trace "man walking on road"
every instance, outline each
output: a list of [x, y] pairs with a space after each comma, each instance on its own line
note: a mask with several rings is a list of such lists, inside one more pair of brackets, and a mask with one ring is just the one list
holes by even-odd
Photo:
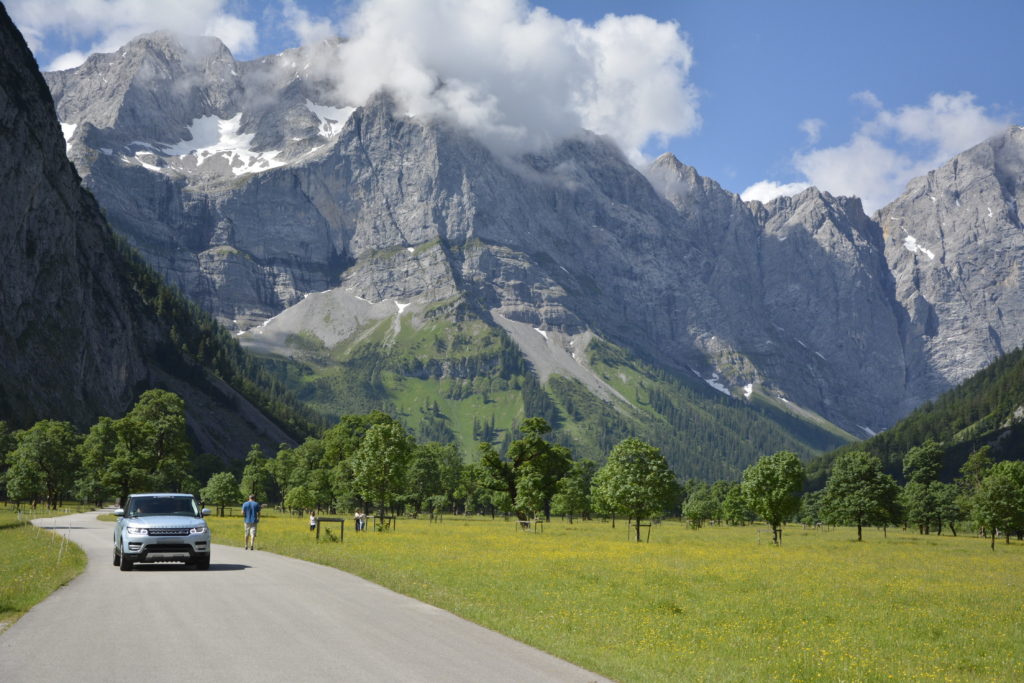
[[245, 536], [245, 549], [250, 550], [255, 550], [255, 543], [257, 527], [259, 520], [260, 505], [255, 499], [254, 495], [250, 494], [247, 502], [243, 503], [242, 510], [244, 520]]

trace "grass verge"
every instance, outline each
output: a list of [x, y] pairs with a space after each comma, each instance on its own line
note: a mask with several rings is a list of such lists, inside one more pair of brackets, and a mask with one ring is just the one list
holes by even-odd
[[[1024, 635], [1021, 561], [1024, 545], [1016, 543], [991, 551], [983, 540], [971, 537], [925, 537], [903, 532], [869, 532], [860, 544], [850, 530], [817, 531], [789, 528], [782, 548], [771, 547], [763, 527], [689, 529], [674, 521], [654, 527], [649, 545], [631, 543], [623, 524], [552, 522], [543, 533], [524, 532], [501, 520], [448, 518], [442, 523], [400, 519], [394, 532], [353, 534], [348, 522], [343, 543], [315, 541], [304, 518], [268, 517], [261, 522], [259, 548], [340, 568], [447, 610], [607, 676], [624, 681], [738, 680], [1024, 680], [1024, 660], [1018, 647]], [[215, 542], [241, 546], [243, 533], [239, 519], [209, 518]]]
[[[19, 515], [14, 509], [5, 507], [0, 508], [0, 577], [0, 632], [6, 629], [32, 607], [83, 571], [86, 565], [86, 556], [79, 546], [66, 540], [61, 534], [34, 527], [29, 523], [29, 514]], [[39, 511], [31, 517], [50, 517], [60, 513]]]

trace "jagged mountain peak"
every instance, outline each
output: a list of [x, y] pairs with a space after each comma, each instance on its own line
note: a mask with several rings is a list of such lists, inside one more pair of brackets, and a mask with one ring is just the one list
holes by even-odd
[[[869, 219], [857, 198], [837, 197], [814, 188], [766, 204], [747, 202], [668, 153], [638, 172], [609, 141], [584, 131], [522, 157], [500, 153], [449, 120], [408, 116], [385, 90], [356, 108], [330, 83], [330, 63], [338, 43], [329, 42], [233, 65], [238, 85], [192, 66], [186, 88], [165, 88], [174, 124], [140, 138], [126, 115], [105, 126], [86, 117], [64, 121], [80, 127], [71, 138], [71, 156], [119, 229], [184, 290], [236, 330], [250, 330], [309, 296], [310, 300], [276, 322], [284, 340], [299, 332], [283, 324], [323, 328], [323, 342], [335, 343], [373, 315], [381, 320], [408, 311], [450, 310], [454, 301], [483, 320], [508, 321], [526, 349], [551, 339], [603, 338], [671, 372], [693, 373], [740, 400], [763, 398], [784, 409], [799, 405], [860, 434], [870, 434], [949, 385], [957, 342], [968, 344], [968, 366], [978, 368], [994, 350], [1024, 338], [998, 316], [1018, 315], [1014, 304], [989, 301], [982, 334], [988, 341], [943, 336], [943, 316], [957, 316], [974, 331], [979, 320], [969, 309], [943, 308], [967, 279], [980, 296], [1019, 300], [1007, 262], [990, 272], [977, 265], [1012, 241], [1020, 174], [1019, 129], [911, 184], [902, 202]], [[152, 124], [158, 114], [143, 106], [145, 90], [140, 80], [137, 100], [104, 90], [84, 71], [52, 75], [55, 98], [62, 113], [112, 105]], [[898, 212], [929, 212], [926, 223], [894, 222]], [[955, 197], [971, 198], [972, 214], [957, 209]], [[987, 223], [989, 208], [1005, 222]]]
[[241, 458], [247, 445], [259, 441], [270, 447], [290, 437], [232, 388], [181, 352], [181, 337], [172, 338], [171, 327], [186, 329], [197, 321], [180, 312], [188, 309], [184, 302], [163, 300], [169, 309], [181, 304], [174, 322], [144, 298], [160, 287], [154, 275], [119, 247], [93, 196], [82, 189], [80, 178], [67, 158], [51, 96], [24, 41], [0, 4], [0, 188], [0, 241], [3, 265], [0, 276], [0, 417], [14, 426], [25, 427], [40, 419], [66, 419], [84, 430], [101, 415], [122, 415], [144, 389], [160, 386], [185, 396], [189, 431], [204, 451]]
[[747, 203], [752, 207], [760, 222], [765, 224], [782, 222], [789, 224], [797, 221], [813, 232], [824, 227], [829, 227], [843, 233], [849, 239], [854, 239], [852, 232], [857, 231], [881, 248], [881, 233], [876, 224], [865, 215], [860, 197], [836, 196], [812, 186], [795, 195], [775, 198], [766, 205], [759, 202]]
[[918, 382], [906, 402], [906, 411], [963, 380], [999, 356], [1024, 342], [1024, 299], [1019, 271], [1024, 255], [1024, 134], [1019, 127], [1013, 127], [953, 157], [940, 167], [911, 181], [902, 195], [875, 214], [884, 233], [887, 260], [895, 281], [896, 297], [903, 302], [908, 315], [906, 344]]
[[229, 48], [218, 38], [210, 36], [188, 35], [165, 30], [159, 30], [137, 36], [113, 53], [115, 58], [124, 59], [140, 55], [157, 55], [169, 61], [198, 64], [227, 59], [234, 60]]

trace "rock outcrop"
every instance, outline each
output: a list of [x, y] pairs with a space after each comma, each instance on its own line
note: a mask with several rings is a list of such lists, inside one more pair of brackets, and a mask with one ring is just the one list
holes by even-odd
[[[332, 85], [322, 66], [333, 50], [330, 42], [251, 62], [237, 62], [215, 40], [183, 44], [166, 34], [151, 34], [109, 55], [94, 55], [79, 69], [47, 75], [68, 138], [71, 157], [117, 229], [158, 269], [221, 320], [242, 332], [264, 322], [268, 337], [287, 338], [286, 320], [314, 321], [303, 296], [338, 287], [330, 340], [378, 303], [461, 301], [479, 313], [576, 338], [591, 333], [624, 347], [659, 367], [703, 378], [738, 397], [754, 393], [812, 411], [858, 435], [869, 436], [1024, 340], [1019, 276], [1021, 154], [1018, 128], [965, 154], [910, 186], [907, 193], [871, 220], [857, 201], [812, 190], [767, 204], [747, 203], [667, 154], [640, 173], [607, 141], [583, 132], [542, 152], [509, 159], [444, 121], [408, 117], [385, 92], [356, 108]], [[270, 319], [291, 306], [295, 314]]]
[[1020, 346], [1024, 340], [1024, 284], [1021, 271], [1024, 253], [1024, 128], [1015, 127], [960, 154], [936, 170], [909, 183], [905, 193], [880, 211], [876, 218], [884, 231], [886, 257], [895, 281], [896, 297], [906, 312], [904, 343], [910, 380], [900, 414], [969, 377], [997, 357]]
[[0, 417], [18, 428], [44, 418], [68, 420], [85, 429], [100, 415], [121, 416], [144, 389], [157, 386], [178, 392], [186, 399], [189, 428], [200, 449], [220, 455], [242, 457], [254, 441], [274, 446], [290, 437], [225, 383], [195, 367], [180, 373], [181, 360], [164, 324], [133, 288], [128, 266], [94, 198], [81, 187], [81, 179], [65, 153], [65, 144], [49, 90], [20, 34], [0, 6], [0, 188], [0, 391]]

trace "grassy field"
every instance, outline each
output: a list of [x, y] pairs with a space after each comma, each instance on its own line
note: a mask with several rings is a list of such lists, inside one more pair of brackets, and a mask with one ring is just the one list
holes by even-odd
[[[1024, 544], [998, 545], [993, 553], [983, 539], [866, 531], [865, 542], [856, 544], [853, 530], [815, 531], [789, 527], [783, 548], [772, 547], [765, 527], [688, 529], [676, 521], [654, 526], [649, 545], [629, 542], [624, 524], [551, 522], [542, 533], [523, 532], [502, 520], [447, 518], [441, 524], [401, 519], [393, 532], [353, 534], [347, 521], [344, 543], [315, 542], [304, 518], [268, 517], [261, 523], [260, 548], [338, 567], [443, 608], [610, 677], [626, 681], [733, 680], [1024, 680], [1024, 590]], [[242, 544], [241, 522], [235, 519], [210, 518], [215, 543]]]
[[86, 565], [86, 555], [76, 544], [67, 542], [61, 534], [32, 527], [28, 523], [29, 516], [50, 517], [61, 513], [39, 510], [32, 515], [24, 514], [19, 516], [15, 508], [0, 507], [0, 615], [0, 632], [6, 628], [34, 605], [83, 571]]

